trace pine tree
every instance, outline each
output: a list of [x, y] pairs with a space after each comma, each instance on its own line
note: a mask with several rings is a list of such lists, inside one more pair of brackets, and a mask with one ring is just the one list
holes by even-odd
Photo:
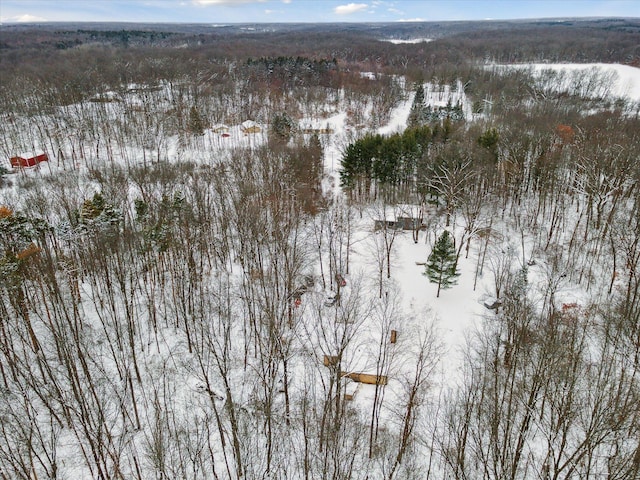
[[500, 138], [498, 130], [495, 128], [488, 128], [483, 134], [478, 137], [477, 141], [478, 145], [482, 147], [488, 151], [494, 161], [498, 161], [498, 147]]
[[424, 91], [423, 83], [421, 83], [416, 86], [414, 99], [408, 119], [408, 126], [413, 127], [422, 125], [425, 121]]
[[285, 143], [289, 142], [295, 130], [295, 124], [293, 120], [287, 113], [276, 113], [273, 118], [271, 125], [271, 133], [274, 140]]
[[437, 240], [431, 253], [428, 258], [424, 273], [432, 283], [438, 283], [437, 298], [439, 295], [441, 288], [447, 289], [456, 284], [459, 274], [456, 269], [457, 257], [455, 246], [449, 232], [445, 230]]
[[198, 110], [195, 106], [192, 106], [189, 113], [189, 123], [188, 127], [190, 132], [195, 135], [204, 135], [204, 126], [205, 128], [204, 122]]

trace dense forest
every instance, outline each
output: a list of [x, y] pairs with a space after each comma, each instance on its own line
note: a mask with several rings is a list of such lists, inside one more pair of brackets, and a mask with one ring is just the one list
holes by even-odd
[[[536, 70], [527, 64], [598, 63], [640, 68], [640, 22], [636, 18], [591, 20], [312, 25], [45, 24], [0, 26], [0, 479], [487, 479], [638, 479], [640, 470], [640, 100], [616, 94], [616, 72], [601, 68]], [[14, 163], [42, 153], [48, 157], [32, 168]]]

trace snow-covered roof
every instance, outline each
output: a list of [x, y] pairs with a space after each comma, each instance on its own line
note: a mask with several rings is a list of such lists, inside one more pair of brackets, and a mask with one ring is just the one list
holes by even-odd
[[17, 154], [16, 157], [27, 159], [30, 158], [34, 158], [44, 154], [46, 153], [42, 150], [33, 150], [35, 151], [26, 152], [22, 152]]
[[105, 92], [99, 93], [90, 99], [90, 101], [96, 101], [101, 102], [108, 101], [118, 101], [120, 100], [120, 96], [117, 92], [111, 91], [107, 91]]
[[365, 78], [371, 80], [376, 80], [377, 78], [375, 73], [373, 72], [360, 72], [360, 76], [361, 78]]

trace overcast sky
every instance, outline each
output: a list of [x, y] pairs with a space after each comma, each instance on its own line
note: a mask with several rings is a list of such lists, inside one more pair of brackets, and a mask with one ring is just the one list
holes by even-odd
[[286, 22], [373, 22], [465, 20], [613, 16], [640, 17], [640, 0], [539, 0], [535, 1], [519, 0], [342, 0], [126, 0], [0, 0], [0, 22], [81, 21], [181, 22], [197, 23]]

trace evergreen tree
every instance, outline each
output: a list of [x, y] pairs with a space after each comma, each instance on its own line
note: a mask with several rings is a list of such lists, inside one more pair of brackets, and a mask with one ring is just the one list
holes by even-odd
[[388, 137], [381, 138], [377, 149], [378, 150], [373, 163], [373, 174], [375, 179], [379, 184], [394, 185], [396, 182], [403, 154], [403, 146], [402, 137], [398, 132]]
[[500, 141], [498, 130], [495, 128], [488, 128], [483, 134], [478, 137], [477, 142], [479, 146], [485, 149], [489, 152], [493, 160], [496, 161], [498, 160], [498, 151], [499, 139]]
[[346, 147], [341, 162], [342, 171], [340, 172], [341, 182], [342, 186], [351, 190], [355, 189], [360, 194], [368, 195], [371, 181], [375, 178], [374, 170], [374, 165], [379, 157], [381, 147], [384, 141], [384, 137], [378, 134], [374, 135], [368, 134]]
[[425, 122], [424, 89], [422, 82], [416, 86], [414, 99], [412, 105], [410, 113], [407, 121], [409, 127], [413, 127], [421, 125]]
[[189, 123], [188, 127], [190, 132], [195, 135], [204, 135], [204, 129], [205, 127], [204, 122], [198, 110], [195, 106], [192, 106], [190, 110], [189, 117]]
[[457, 283], [456, 279], [459, 275], [456, 268], [457, 260], [457, 256], [455, 246], [449, 232], [445, 230], [437, 240], [429, 257], [423, 274], [427, 276], [431, 282], [438, 284], [437, 296], [438, 298], [441, 288], [449, 288]]
[[421, 106], [423, 105], [424, 99], [425, 98], [424, 93], [424, 87], [422, 83], [420, 83], [416, 86], [415, 90], [416, 94], [414, 98], [414, 105]]
[[273, 118], [271, 125], [271, 130], [272, 138], [279, 142], [288, 143], [295, 130], [295, 123], [287, 113], [276, 113]]

